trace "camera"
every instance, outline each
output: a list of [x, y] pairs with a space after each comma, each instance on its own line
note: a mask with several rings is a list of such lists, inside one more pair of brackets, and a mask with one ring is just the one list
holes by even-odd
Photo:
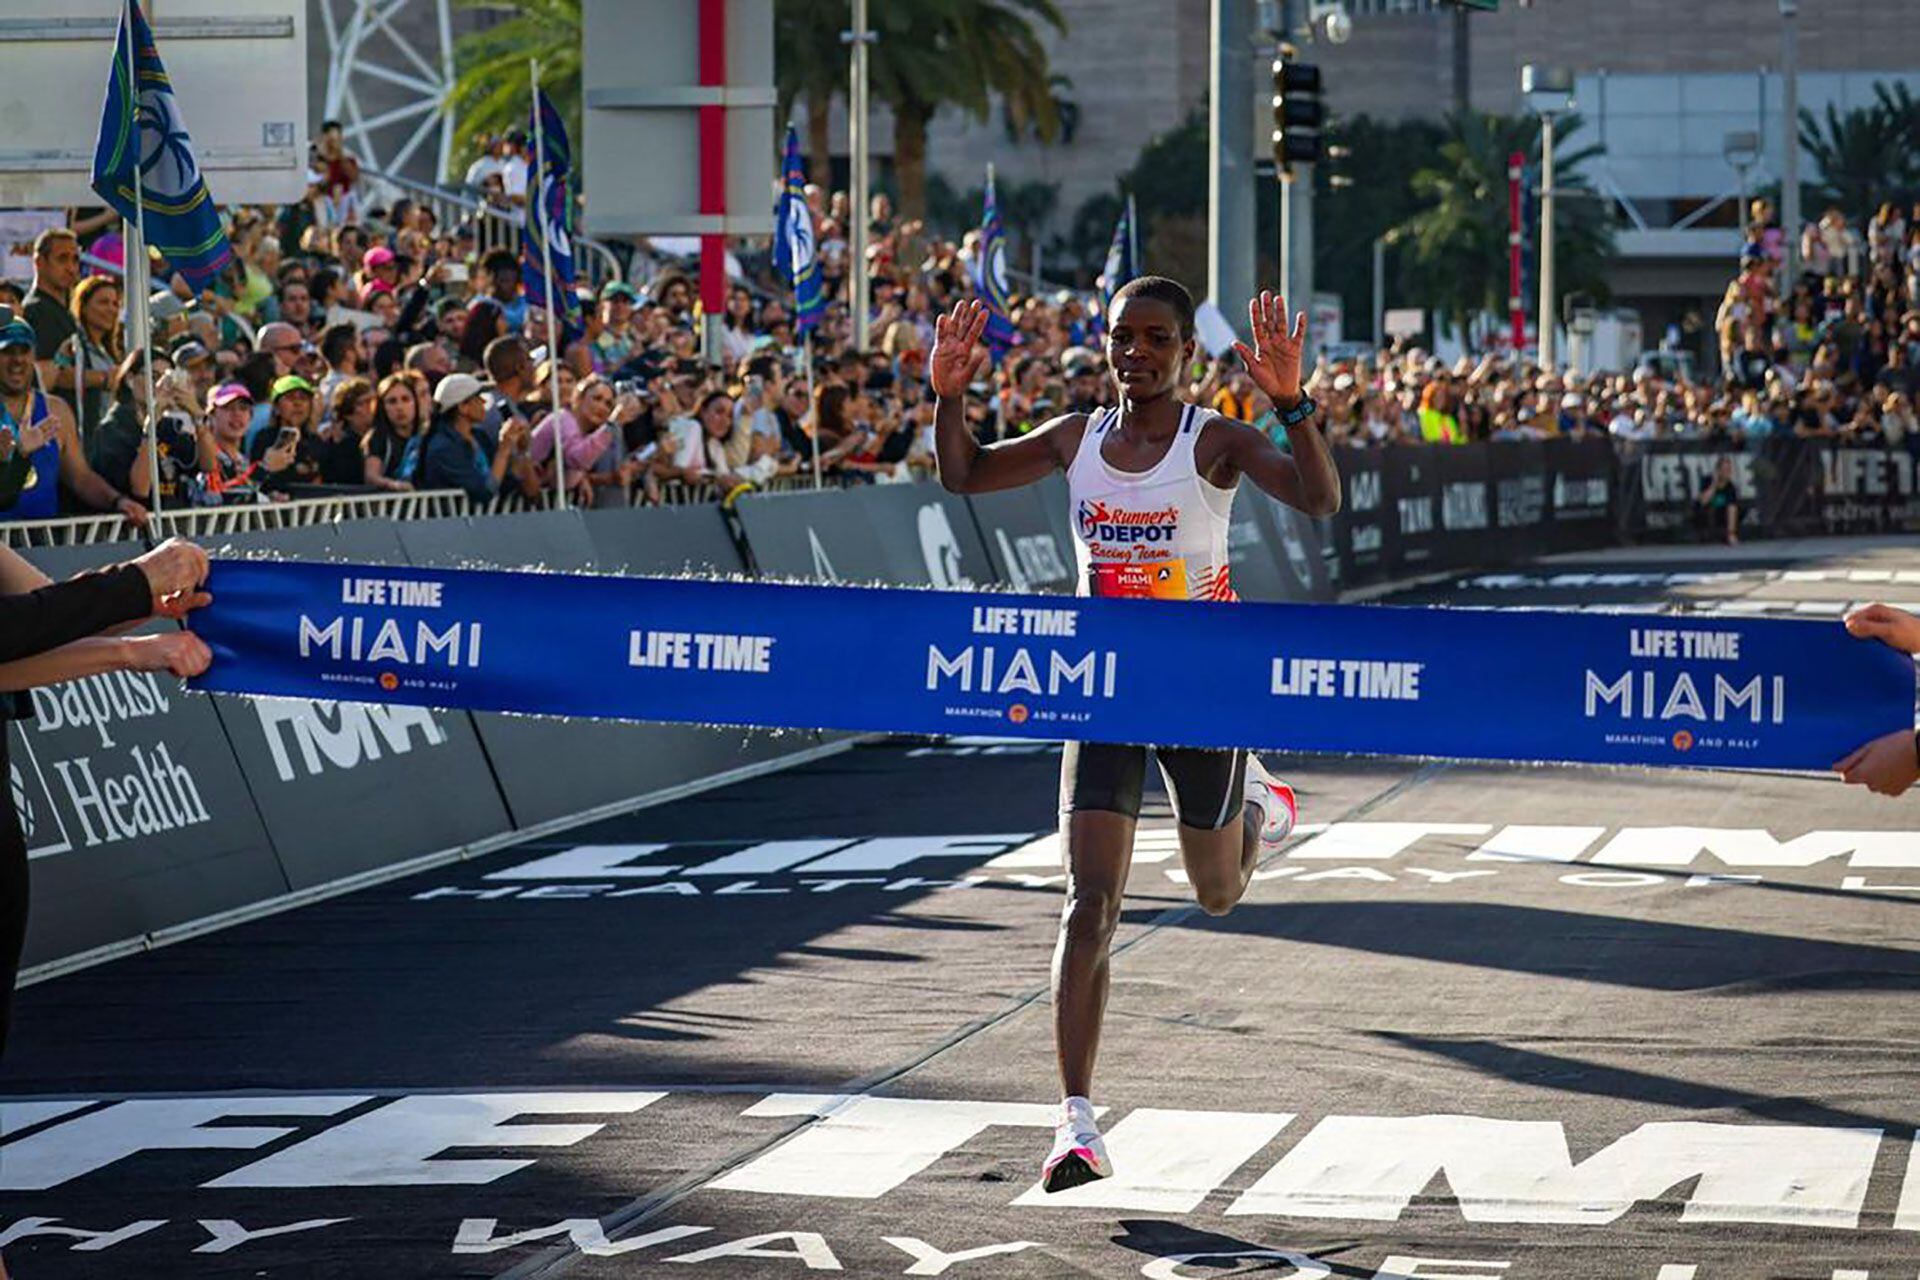
[[636, 378], [616, 379], [612, 385], [617, 396], [631, 396], [647, 401], [653, 398], [653, 392], [645, 381]]

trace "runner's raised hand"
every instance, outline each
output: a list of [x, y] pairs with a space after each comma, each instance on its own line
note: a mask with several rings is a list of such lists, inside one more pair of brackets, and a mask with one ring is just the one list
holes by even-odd
[[1235, 347], [1257, 387], [1271, 399], [1284, 405], [1291, 405], [1301, 394], [1302, 365], [1306, 334], [1306, 316], [1304, 312], [1296, 316], [1289, 330], [1286, 300], [1268, 291], [1263, 291], [1249, 302], [1249, 320], [1254, 342], [1252, 347], [1237, 341]]
[[977, 300], [969, 299], [956, 303], [950, 312], [936, 317], [936, 338], [928, 363], [928, 381], [937, 397], [961, 397], [975, 379], [989, 357], [987, 349], [979, 344], [988, 321], [988, 308]]

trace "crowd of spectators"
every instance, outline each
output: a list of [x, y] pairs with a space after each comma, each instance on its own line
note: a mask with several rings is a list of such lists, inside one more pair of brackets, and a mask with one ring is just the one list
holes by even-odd
[[1719, 376], [1693, 376], [1693, 361], [1678, 354], [1678, 333], [1629, 369], [1593, 373], [1559, 372], [1502, 354], [1444, 362], [1417, 348], [1385, 352], [1378, 358], [1320, 364], [1310, 383], [1331, 439], [1356, 443], [1445, 443], [1602, 434], [1626, 440], [1697, 439], [1733, 447], [1791, 435], [1920, 448], [1914, 398], [1920, 387], [1920, 206], [1908, 218], [1888, 204], [1861, 230], [1832, 208], [1800, 236], [1800, 269], [1788, 279], [1782, 232], [1770, 201], [1755, 200], [1748, 211], [1750, 233], [1713, 323]]
[[[875, 195], [868, 218], [873, 307], [866, 350], [856, 349], [846, 301], [851, 210], [845, 193], [808, 188], [827, 308], [803, 346], [789, 299], [769, 277], [731, 280], [716, 342], [706, 340], [697, 275], [675, 260], [640, 252], [622, 277], [580, 293], [577, 324], [557, 353], [548, 352], [546, 316], [528, 300], [513, 250], [480, 248], [471, 222], [442, 227], [429, 203], [374, 199], [332, 125], [316, 141], [308, 200], [278, 209], [235, 208], [229, 218], [235, 262], [197, 295], [177, 277], [153, 296], [152, 350], [127, 349], [118, 223], [94, 210], [71, 210], [31, 241], [31, 282], [0, 283], [19, 319], [0, 335], [0, 456], [46, 451], [58, 498], [14, 504], [7, 518], [64, 513], [247, 503], [343, 492], [460, 489], [480, 505], [547, 502], [562, 470], [572, 502], [615, 506], [810, 482], [815, 462], [831, 483], [906, 481], [932, 472], [932, 413], [923, 377], [935, 316], [969, 292], [979, 237], [942, 238]], [[1920, 360], [1920, 219], [1886, 207], [1862, 229], [1831, 210], [1802, 235], [1801, 271], [1786, 279], [1782, 235], [1767, 201], [1755, 201], [1740, 268], [1715, 319], [1720, 376], [1691, 377], [1690, 362], [1654, 355], [1634, 368], [1583, 376], [1499, 352], [1447, 362], [1414, 346], [1317, 364], [1309, 380], [1327, 436], [1339, 443], [1444, 443], [1596, 435], [1628, 439], [1697, 438], [1736, 446], [1782, 433], [1920, 445], [1913, 403]], [[1020, 340], [971, 390], [968, 418], [983, 442], [1023, 433], [1054, 415], [1112, 403], [1094, 293], [1046, 290], [1016, 298], [1011, 316]], [[1285, 436], [1234, 357], [1200, 358], [1186, 390], [1191, 397]], [[489, 138], [465, 179], [476, 195], [503, 209], [525, 201], [526, 139]], [[59, 421], [15, 426], [38, 413], [18, 383], [35, 380]], [[7, 383], [7, 347], [32, 343], [33, 369]], [[153, 494], [144, 426], [156, 417], [160, 492]]]

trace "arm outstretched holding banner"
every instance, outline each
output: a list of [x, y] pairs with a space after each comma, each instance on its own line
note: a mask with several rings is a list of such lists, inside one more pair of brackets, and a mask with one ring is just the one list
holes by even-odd
[[[1849, 784], [1867, 786], [1874, 793], [1899, 797], [1920, 778], [1920, 736], [1905, 727], [1868, 742], [1835, 763], [1832, 768]], [[1880, 640], [1890, 647], [1910, 655], [1920, 653], [1920, 617], [1882, 603], [1873, 603], [1851, 612], [1844, 621], [1848, 632], [1858, 638]]]

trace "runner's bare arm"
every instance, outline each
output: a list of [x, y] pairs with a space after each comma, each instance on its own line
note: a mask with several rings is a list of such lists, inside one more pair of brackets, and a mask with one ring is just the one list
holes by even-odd
[[1024, 436], [982, 447], [974, 438], [965, 418], [966, 390], [988, 358], [987, 350], [978, 344], [987, 323], [987, 308], [975, 299], [958, 303], [949, 313], [936, 317], [936, 341], [928, 363], [930, 383], [936, 397], [935, 442], [939, 478], [944, 488], [953, 493], [979, 493], [1033, 484], [1063, 465], [1062, 426], [1080, 421], [1082, 415], [1066, 415], [1052, 419]]

